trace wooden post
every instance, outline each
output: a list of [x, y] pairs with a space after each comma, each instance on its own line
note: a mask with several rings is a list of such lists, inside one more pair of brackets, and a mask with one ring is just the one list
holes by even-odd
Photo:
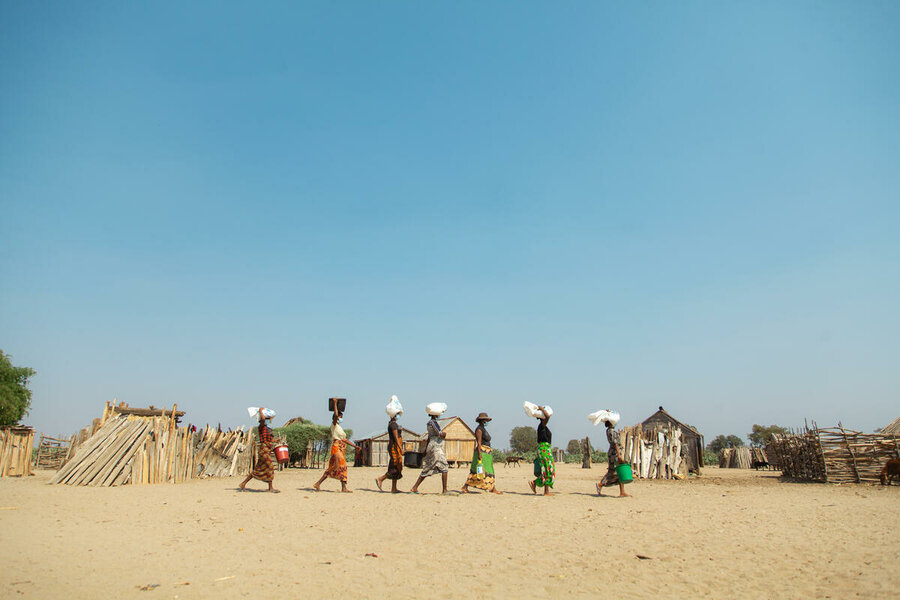
[[589, 437], [586, 437], [583, 442], [583, 455], [582, 468], [591, 469], [591, 447]]

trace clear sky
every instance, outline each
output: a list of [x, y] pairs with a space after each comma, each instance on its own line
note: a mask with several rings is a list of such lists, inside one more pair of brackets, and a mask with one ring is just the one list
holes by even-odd
[[261, 404], [279, 410], [276, 425], [297, 414], [325, 423], [328, 396], [349, 397], [346, 425], [361, 434], [384, 428], [387, 398], [396, 393], [406, 407], [403, 425], [422, 431], [426, 402], [443, 401], [469, 422], [482, 410], [494, 416], [493, 433], [505, 444], [512, 426], [535, 424], [521, 410], [523, 400], [554, 406], [554, 444], [598, 432], [584, 416], [611, 406], [633, 425], [661, 405], [711, 438], [720, 433], [745, 435], [754, 423], [799, 426], [806, 419], [870, 431], [900, 416], [900, 3], [895, 2], [235, 3], [2, 2], [0, 9], [0, 348], [37, 372], [29, 424], [50, 435], [71, 433], [89, 423], [114, 396], [135, 406], [179, 404], [193, 423], [250, 424], [244, 407]]

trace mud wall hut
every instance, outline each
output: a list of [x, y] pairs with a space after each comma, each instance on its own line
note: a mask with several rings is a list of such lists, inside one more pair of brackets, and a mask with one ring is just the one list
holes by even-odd
[[665, 411], [660, 405], [658, 411], [653, 414], [641, 423], [644, 429], [657, 428], [662, 429], [672, 427], [680, 429], [682, 433], [682, 451], [688, 472], [699, 473], [703, 463], [703, 454], [704, 442], [702, 434], [694, 427], [681, 422]]

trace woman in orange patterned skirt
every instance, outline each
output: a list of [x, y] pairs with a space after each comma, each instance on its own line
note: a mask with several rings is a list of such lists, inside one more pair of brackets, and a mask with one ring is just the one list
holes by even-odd
[[274, 439], [270, 428], [266, 422], [270, 417], [264, 416], [262, 407], [258, 408], [259, 420], [258, 428], [259, 440], [259, 449], [255, 467], [239, 486], [239, 491], [245, 491], [247, 483], [253, 478], [268, 483], [268, 492], [277, 493], [281, 491], [273, 487], [274, 471], [274, 465], [272, 455], [274, 448]]
[[332, 442], [330, 459], [328, 466], [322, 476], [313, 487], [318, 492], [322, 483], [328, 478], [338, 479], [341, 483], [342, 488], [341, 492], [352, 493], [347, 486], [347, 467], [345, 455], [346, 446], [349, 445], [360, 451], [360, 448], [347, 439], [346, 434], [340, 425], [342, 419], [343, 413], [339, 411], [335, 402], [331, 428], [331, 436]]

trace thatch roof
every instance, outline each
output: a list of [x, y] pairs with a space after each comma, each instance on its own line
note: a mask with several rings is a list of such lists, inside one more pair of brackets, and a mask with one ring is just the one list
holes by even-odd
[[900, 436], [900, 416], [888, 425], [881, 429], [880, 433], [884, 435]]
[[661, 406], [659, 406], [659, 410], [642, 422], [642, 424], [647, 425], [651, 424], [656, 421], [666, 420], [683, 429], [686, 429], [698, 436], [702, 437], [702, 434], [694, 427], [684, 423], [676, 419]]

